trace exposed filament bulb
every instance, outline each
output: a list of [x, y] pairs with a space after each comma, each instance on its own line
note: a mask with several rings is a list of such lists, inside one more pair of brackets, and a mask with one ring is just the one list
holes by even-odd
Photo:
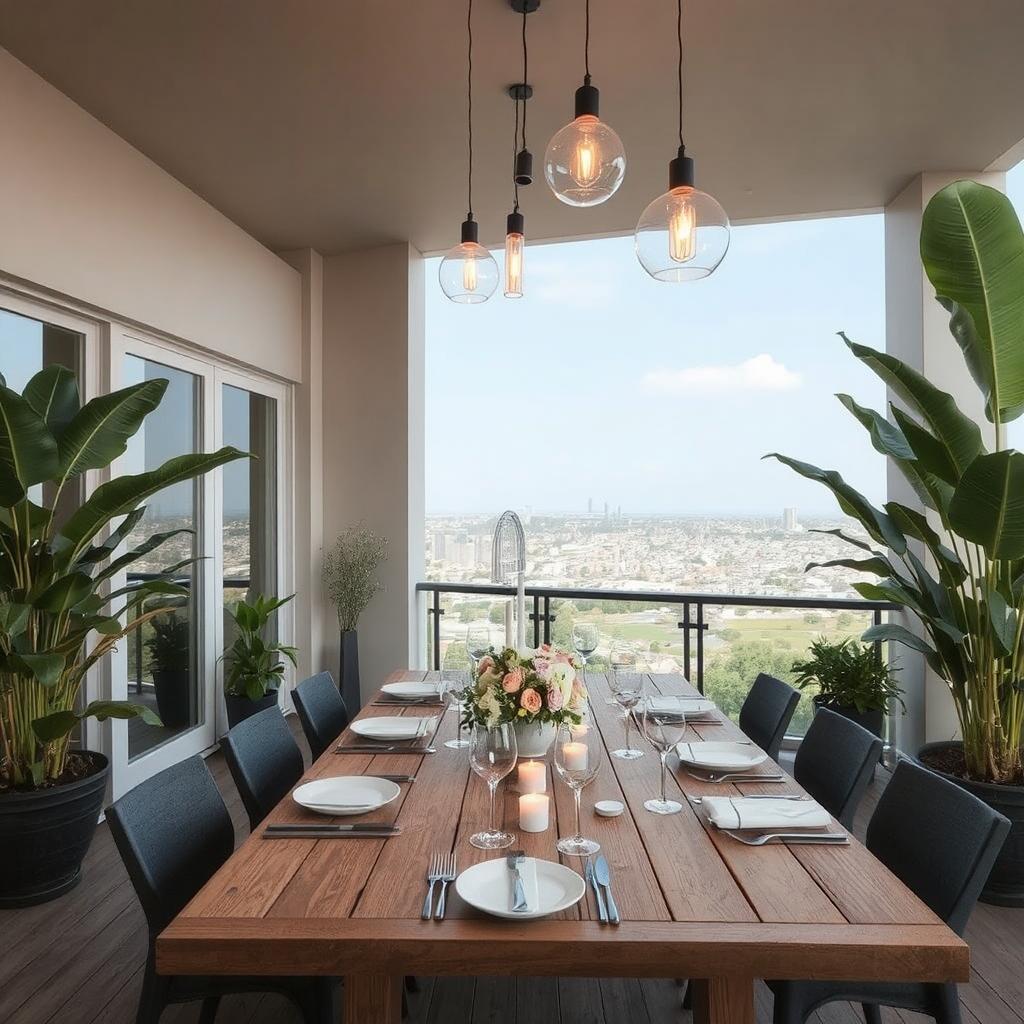
[[696, 251], [696, 211], [691, 199], [694, 189], [687, 187], [681, 187], [671, 191], [671, 212], [669, 218], [669, 254], [674, 261], [682, 263], [693, 259]]

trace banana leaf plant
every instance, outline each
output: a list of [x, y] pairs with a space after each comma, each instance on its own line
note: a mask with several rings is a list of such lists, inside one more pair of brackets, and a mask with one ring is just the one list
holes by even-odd
[[853, 584], [864, 598], [891, 601], [918, 619], [920, 631], [889, 623], [871, 627], [862, 639], [892, 641], [919, 652], [949, 687], [961, 728], [966, 774], [973, 780], [1004, 784], [1022, 783], [1022, 732], [1024, 717], [1024, 454], [1005, 446], [1005, 424], [1024, 412], [1024, 233], [1010, 201], [998, 191], [971, 181], [958, 181], [934, 195], [923, 215], [920, 248], [924, 269], [950, 319], [950, 329], [983, 400], [988, 423], [981, 425], [962, 411], [952, 397], [895, 357], [843, 338], [852, 353], [881, 378], [898, 401], [890, 403], [888, 417], [840, 393], [838, 400], [867, 430], [872, 445], [899, 469], [926, 511], [893, 500], [878, 509], [838, 474], [776, 453], [769, 455], [829, 489], [845, 513], [861, 523], [871, 542], [828, 530], [859, 550], [857, 556], [819, 564], [843, 566], [878, 577], [878, 581]]
[[184, 595], [186, 590], [171, 580], [195, 559], [180, 562], [154, 577], [112, 590], [111, 578], [183, 530], [155, 534], [123, 553], [117, 553], [146, 513], [143, 501], [160, 490], [247, 455], [229, 446], [211, 454], [188, 454], [171, 459], [156, 469], [103, 482], [67, 515], [60, 504], [84, 472], [103, 469], [126, 451], [127, 443], [162, 400], [168, 381], [151, 380], [81, 403], [75, 375], [63, 366], [51, 365], [34, 376], [19, 396], [0, 376], [0, 789], [39, 787], [59, 783], [69, 762], [71, 733], [81, 720], [141, 717], [152, 724], [161, 724], [152, 710], [135, 703], [99, 699], [81, 707], [78, 697], [86, 674], [128, 634], [161, 610], [143, 611], [143, 601], [154, 595]]

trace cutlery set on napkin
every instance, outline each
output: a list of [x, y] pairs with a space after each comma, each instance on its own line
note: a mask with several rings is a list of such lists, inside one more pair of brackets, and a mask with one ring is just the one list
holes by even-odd
[[830, 828], [832, 819], [829, 813], [815, 801], [809, 798], [772, 797], [756, 796], [703, 797], [700, 804], [712, 826], [740, 842], [753, 846], [761, 846], [770, 843], [844, 845], [850, 841], [846, 832], [821, 831]]

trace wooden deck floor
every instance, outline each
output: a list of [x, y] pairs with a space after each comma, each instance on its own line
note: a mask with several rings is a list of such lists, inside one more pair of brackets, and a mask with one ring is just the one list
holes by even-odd
[[[63, 899], [43, 906], [0, 913], [0, 1024], [130, 1024], [134, 1020], [146, 947], [144, 918], [105, 825], [101, 825], [85, 864], [86, 881]], [[421, 980], [420, 991], [410, 995], [410, 1024], [602, 1024], [688, 1024], [691, 1015], [680, 1008], [678, 989], [671, 980], [450, 978]], [[1024, 972], [1021, 968], [1024, 911], [978, 905], [966, 935], [972, 947], [973, 984], [961, 987], [964, 1024], [1022, 1024], [1024, 1020]], [[281, 997], [252, 995], [224, 999], [217, 1024], [299, 1024], [299, 1015]], [[208, 761], [232, 814], [238, 838], [246, 836], [246, 817], [220, 755]], [[812, 1018], [817, 1024], [853, 1024], [864, 1019], [858, 1009], [835, 1003]], [[198, 1005], [168, 1007], [161, 1024], [190, 1024], [198, 1020]], [[884, 784], [882, 771], [859, 814], [862, 828]], [[760, 987], [758, 1024], [770, 1024], [771, 995]], [[927, 1018], [885, 1011], [886, 1024], [910, 1024]]]

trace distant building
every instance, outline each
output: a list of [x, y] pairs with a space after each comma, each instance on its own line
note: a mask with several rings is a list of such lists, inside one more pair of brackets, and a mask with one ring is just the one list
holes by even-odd
[[787, 532], [794, 532], [798, 529], [797, 510], [795, 507], [788, 507], [783, 509], [783, 522], [782, 520], [783, 529]]
[[587, 509], [588, 514], [592, 514], [593, 510], [593, 497], [588, 498]]

